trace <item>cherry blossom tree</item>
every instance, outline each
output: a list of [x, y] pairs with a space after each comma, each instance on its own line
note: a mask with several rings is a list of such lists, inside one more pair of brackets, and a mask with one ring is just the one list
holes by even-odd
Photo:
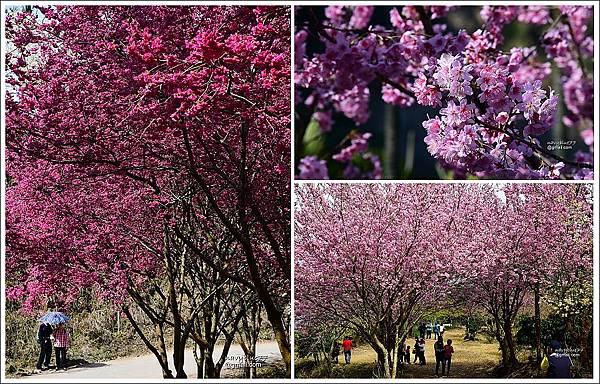
[[[512, 332], [514, 321], [520, 309], [526, 302], [534, 300], [535, 309], [539, 318], [539, 295], [544, 295], [546, 289], [551, 289], [553, 280], [560, 274], [576, 277], [580, 270], [591, 271], [591, 207], [585, 186], [567, 187], [555, 184], [543, 186], [537, 185], [512, 185], [504, 189], [506, 200], [498, 207], [498, 214], [486, 216], [494, 219], [488, 225], [495, 224], [504, 230], [499, 234], [495, 227], [484, 226], [484, 228], [495, 228], [487, 236], [487, 242], [483, 245], [479, 254], [474, 254], [467, 260], [472, 264], [482, 260], [481, 271], [471, 282], [470, 298], [476, 302], [481, 302], [496, 322], [496, 336], [503, 352], [503, 363], [507, 366], [515, 365], [517, 360]], [[568, 271], [563, 267], [566, 259], [572, 268]]]
[[[315, 123], [321, 131], [308, 141], [329, 133], [337, 119], [353, 123], [359, 130], [369, 120], [371, 93], [380, 88], [383, 102], [403, 109], [419, 105], [434, 108], [440, 113], [422, 122], [428, 151], [444, 167], [453, 171], [455, 177], [463, 178], [468, 175], [497, 179], [554, 179], [558, 178], [593, 179], [593, 81], [592, 70], [594, 41], [589, 26], [593, 14], [591, 6], [482, 6], [479, 13], [484, 25], [472, 33], [463, 29], [453, 32], [447, 23], [447, 17], [461, 7], [447, 6], [406, 6], [390, 9], [388, 26], [370, 22], [376, 7], [331, 5], [325, 8], [325, 18], [321, 19], [312, 7], [300, 8], [295, 38], [296, 126], [296, 153], [303, 155], [306, 130]], [[382, 177], [380, 158], [368, 147], [371, 132], [360, 133], [353, 129], [337, 146], [297, 159], [298, 177], [305, 179], [327, 179], [331, 167], [343, 167], [343, 177], [349, 179], [369, 179]], [[528, 47], [506, 46], [502, 29], [513, 21], [533, 25], [541, 31], [536, 44]], [[558, 126], [562, 124], [586, 144], [568, 158], [556, 151], [546, 134]], [[552, 65], [558, 68], [560, 81], [549, 87]], [[566, 108], [561, 122], [555, 118], [559, 104]], [[556, 148], [572, 145], [557, 143]]]
[[[178, 314], [185, 293], [184, 286], [195, 282], [186, 272], [202, 263], [221, 276], [213, 282], [237, 293], [248, 291], [262, 303], [288, 369], [290, 360], [289, 331], [286, 318], [290, 297], [290, 196], [289, 175], [290, 117], [289, 100], [290, 21], [288, 7], [130, 6], [51, 6], [13, 12], [7, 16], [7, 38], [11, 45], [6, 56], [8, 93], [6, 102], [7, 172], [12, 184], [7, 188], [7, 275], [10, 281], [9, 298], [22, 300], [25, 309], [39, 309], [47, 297], [60, 296], [67, 305], [83, 287], [93, 287], [95, 292], [126, 309], [131, 302], [145, 308], [157, 325], [173, 327], [176, 375], [184, 378], [182, 349], [205, 302], [196, 299], [197, 306]], [[157, 349], [144, 339], [169, 377], [163, 340]], [[157, 279], [166, 286], [167, 292], [156, 290]], [[151, 297], [153, 303], [164, 302], [155, 309], [147, 305]]]
[[445, 282], [449, 277], [450, 255], [443, 250], [460, 239], [448, 237], [448, 229], [457, 226], [454, 217], [462, 199], [459, 188], [436, 185], [425, 187], [421, 185], [405, 185], [401, 186], [376, 184], [362, 186], [350, 185], [302, 186], [298, 191], [295, 237], [296, 271], [296, 322], [300, 326], [314, 322], [316, 317], [334, 323], [340, 319], [359, 333], [377, 353], [379, 374], [386, 377], [395, 377], [398, 370], [398, 346], [412, 325], [445, 294]]

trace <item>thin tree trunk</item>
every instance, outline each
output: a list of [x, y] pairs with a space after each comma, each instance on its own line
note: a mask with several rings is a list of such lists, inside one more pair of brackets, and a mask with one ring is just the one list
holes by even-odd
[[[194, 357], [196, 362], [197, 368], [197, 378], [200, 379], [204, 379], [205, 377], [204, 367], [205, 357], [205, 352], [203, 348], [202, 348], [196, 343], [194, 346]], [[200, 351], [198, 354], [198, 350]]]
[[391, 374], [391, 378], [394, 379], [397, 377], [398, 371], [399, 349], [399, 329], [400, 328], [396, 327], [395, 338], [393, 343], [394, 345], [393, 351], [391, 352], [392, 360]]
[[219, 379], [221, 371], [224, 365], [232, 343], [235, 335], [234, 330], [232, 330], [230, 334], [231, 335], [226, 335], [226, 339], [224, 344], [220, 359], [219, 360], [215, 366], [215, 377]]
[[256, 345], [260, 329], [261, 319], [260, 315], [261, 309], [261, 304], [255, 302], [248, 307], [244, 306], [240, 329], [238, 331], [239, 339], [239, 343], [244, 353], [246, 360], [246, 364], [244, 372], [245, 378], [251, 378], [256, 377]]
[[[168, 361], [167, 356], [167, 351], [165, 343], [164, 327], [162, 323], [157, 323], [155, 327], [156, 335], [159, 341], [158, 349], [162, 360], [166, 362]], [[170, 371], [168, 373], [172, 375]]]
[[169, 287], [170, 303], [173, 320], [173, 359], [176, 372], [176, 378], [187, 378], [187, 375], [184, 370], [185, 346], [185, 338], [182, 337], [181, 327], [182, 327], [178, 304], [176, 296], [175, 285], [172, 274], [169, 273]]
[[124, 307], [123, 311], [126, 315], [127, 318], [134, 328], [148, 349], [154, 354], [160, 365], [162, 369], [163, 373], [163, 378], [173, 378], [172, 373], [168, 366], [168, 362], [166, 358], [166, 352], [162, 353], [149, 341], [134, 319], [130, 312], [128, 308]]
[[541, 328], [541, 322], [540, 299], [540, 287], [538, 282], [535, 286], [534, 295], [535, 333], [536, 364], [539, 369], [542, 358]]
[[257, 364], [256, 358], [256, 354], [257, 336], [253, 335], [250, 346], [252, 359], [250, 362], [251, 366], [250, 373], [250, 377], [251, 379], [256, 377], [257, 373], [257, 368], [256, 364]]
[[257, 374], [256, 357], [256, 348], [261, 325], [262, 321], [261, 316], [261, 312], [262, 308], [259, 302], [253, 308], [252, 317], [251, 315], [252, 323], [251, 337], [250, 344], [251, 354], [253, 358], [253, 364], [251, 368], [251, 378], [255, 378]]
[[252, 375], [251, 370], [250, 362], [252, 361], [251, 357], [252, 355], [249, 347], [246, 343], [243, 337], [240, 336], [238, 341], [244, 353], [245, 357], [245, 361], [246, 363], [244, 367], [244, 378], [251, 378]]

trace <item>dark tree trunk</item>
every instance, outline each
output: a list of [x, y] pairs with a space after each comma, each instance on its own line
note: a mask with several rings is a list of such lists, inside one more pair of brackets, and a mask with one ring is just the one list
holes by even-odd
[[[196, 344], [194, 348], [194, 355], [197, 367], [197, 379], [204, 379], [205, 377], [204, 367], [205, 359], [205, 349], [204, 349], [200, 347]], [[198, 355], [198, 351], [199, 349], [200, 353]]]
[[224, 365], [232, 343], [234, 338], [235, 333], [234, 329], [230, 334], [226, 334], [226, 337], [221, 356], [219, 360], [215, 366], [215, 376], [213, 377], [219, 378], [220, 376], [221, 371]]
[[512, 328], [512, 324], [510, 321], [506, 321], [503, 328], [504, 333], [504, 337], [507, 349], [508, 354], [507, 359], [507, 363], [508, 363], [507, 367], [512, 368], [518, 364], [518, 360], [516, 356], [516, 349], [513, 334]]
[[399, 177], [398, 166], [399, 166], [398, 145], [398, 127], [396, 126], [395, 111], [395, 107], [389, 104], [385, 104], [384, 111], [384, 135], [385, 139], [384, 144], [385, 161], [384, 166], [384, 178], [389, 179], [395, 179]]
[[166, 224], [165, 227], [165, 238], [164, 242], [165, 248], [164, 252], [165, 264], [167, 268], [167, 272], [169, 285], [169, 300], [170, 310], [173, 317], [173, 360], [176, 373], [176, 378], [187, 378], [187, 375], [184, 370], [185, 347], [186, 339], [182, 334], [182, 326], [181, 317], [178, 306], [175, 278], [175, 268], [171, 256], [169, 239]]
[[[158, 349], [160, 355], [160, 359], [165, 362], [167, 362], [168, 361], [167, 356], [167, 351], [165, 343], [164, 330], [164, 329], [163, 325], [159, 323], [155, 327], [156, 335], [159, 340], [159, 344]], [[168, 377], [172, 377], [172, 374], [170, 370], [168, 372]], [[163, 378], [165, 373], [164, 368], [163, 370]]]
[[503, 334], [503, 329], [499, 320], [496, 318], [494, 319], [495, 325], [495, 332], [496, 340], [498, 341], [501, 353], [502, 360], [502, 364], [505, 368], [509, 366], [509, 353], [507, 344]]
[[215, 364], [213, 359], [214, 345], [211, 345], [208, 349], [205, 358], [205, 374], [206, 378], [217, 378], [215, 368]]
[[241, 328], [238, 333], [240, 337], [239, 343], [244, 353], [246, 359], [245, 374], [244, 372], [245, 378], [256, 378], [256, 346], [262, 320], [261, 319], [261, 307], [260, 303], [254, 303], [248, 307], [245, 306], [241, 321]]
[[377, 366], [376, 364], [377, 370], [377, 378], [390, 378], [391, 373], [391, 369], [389, 359], [389, 353], [382, 344], [376, 341], [372, 341], [374, 342], [370, 342], [371, 347], [375, 350], [377, 357]]
[[538, 368], [542, 359], [542, 353], [541, 330], [541, 322], [540, 299], [540, 290], [539, 283], [535, 285], [534, 296], [534, 304], [535, 336], [536, 361]]
[[591, 371], [592, 369], [592, 362], [590, 358], [590, 354], [588, 342], [590, 332], [592, 327], [591, 316], [582, 315], [582, 332], [579, 332], [577, 337], [579, 346], [581, 350], [579, 358], [581, 364], [584, 369]]

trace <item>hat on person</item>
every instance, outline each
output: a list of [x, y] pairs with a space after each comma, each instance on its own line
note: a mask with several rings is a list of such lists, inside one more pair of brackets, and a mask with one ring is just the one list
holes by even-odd
[[550, 347], [554, 350], [559, 350], [561, 349], [561, 345], [559, 341], [555, 340], [552, 340], [550, 343]]

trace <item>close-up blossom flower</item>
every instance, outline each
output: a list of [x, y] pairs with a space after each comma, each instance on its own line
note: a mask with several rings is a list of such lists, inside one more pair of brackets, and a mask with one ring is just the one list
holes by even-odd
[[[434, 179], [438, 178], [529, 179], [593, 179], [593, 142], [594, 120], [592, 8], [587, 5], [559, 6], [532, 5], [438, 6], [355, 6], [331, 5], [326, 7], [312, 6], [296, 6], [295, 105], [295, 127], [296, 177], [303, 179], [299, 161], [308, 156], [315, 156], [325, 162], [330, 179], [345, 179], [347, 173], [335, 164], [340, 158], [339, 147], [351, 143], [356, 131], [371, 134], [368, 148], [363, 152], [376, 155], [382, 166], [381, 178]], [[433, 116], [441, 116], [441, 126], [432, 133], [427, 127]], [[313, 121], [322, 129], [315, 133]], [[364, 161], [357, 157], [355, 166]], [[570, 144], [554, 146], [556, 142]]]

